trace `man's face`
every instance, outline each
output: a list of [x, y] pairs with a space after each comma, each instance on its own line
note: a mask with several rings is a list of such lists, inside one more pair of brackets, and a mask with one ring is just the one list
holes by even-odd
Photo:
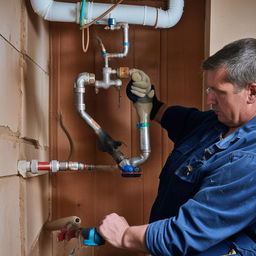
[[230, 83], [225, 81], [225, 77], [226, 71], [224, 68], [218, 68], [220, 69], [212, 70], [207, 72], [207, 82], [208, 86], [207, 99], [207, 104], [211, 105], [217, 116], [219, 121], [230, 127], [239, 127], [245, 123], [250, 119], [247, 114], [247, 110], [248, 104], [247, 102], [249, 90], [247, 88], [243, 89], [237, 89], [234, 85]]

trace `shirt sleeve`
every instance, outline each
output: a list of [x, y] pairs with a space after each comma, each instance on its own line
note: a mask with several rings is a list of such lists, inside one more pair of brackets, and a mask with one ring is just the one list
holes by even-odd
[[202, 186], [195, 196], [182, 205], [177, 216], [167, 219], [165, 219], [151, 223], [146, 232], [146, 244], [149, 250], [152, 255], [188, 255], [204, 251], [251, 225], [256, 222], [256, 188], [255, 184], [256, 176], [256, 154], [243, 152], [234, 152], [225, 156], [226, 163], [219, 165], [219, 167], [207, 172], [202, 181]]
[[188, 108], [180, 106], [171, 106], [165, 111], [161, 120], [161, 126], [165, 129], [167, 130], [169, 138], [175, 143], [176, 143], [182, 138], [189, 133], [200, 124], [208, 119], [213, 118], [215, 114], [214, 113], [213, 111], [207, 111], [203, 112], [198, 110], [195, 108]]

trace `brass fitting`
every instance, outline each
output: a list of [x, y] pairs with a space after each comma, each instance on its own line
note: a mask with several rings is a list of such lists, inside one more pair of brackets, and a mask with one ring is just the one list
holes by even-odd
[[121, 67], [117, 69], [117, 76], [120, 78], [129, 78], [130, 76], [129, 72], [129, 68], [127, 67]]

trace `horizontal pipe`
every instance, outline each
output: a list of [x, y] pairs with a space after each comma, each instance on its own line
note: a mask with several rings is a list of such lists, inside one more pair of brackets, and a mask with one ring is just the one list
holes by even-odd
[[[113, 17], [115, 18], [117, 22], [122, 22], [130, 24], [143, 25], [150, 26], [154, 26], [157, 28], [168, 28], [172, 27], [178, 23], [183, 13], [184, 4], [184, 0], [169, 0], [168, 4], [169, 8], [168, 10], [163, 10], [159, 8], [150, 7], [146, 6], [126, 5], [122, 4], [119, 5], [106, 16], [105, 16], [103, 20], [103, 24], [105, 24], [108, 18]], [[89, 23], [90, 22], [108, 10], [112, 5], [110, 4], [97, 3], [93, 2], [88, 2], [87, 4], [86, 17]]]
[[63, 228], [69, 228], [67, 229], [75, 228], [79, 228], [81, 223], [81, 219], [79, 217], [75, 216], [68, 216], [70, 217], [66, 217], [58, 219], [53, 221], [48, 222], [43, 226], [48, 230], [52, 230], [50, 231], [57, 230], [61, 230]]
[[38, 162], [37, 165], [38, 170], [50, 170], [51, 168], [51, 163], [49, 162]]
[[[107, 19], [111, 17], [115, 18], [117, 22], [122, 22], [132, 24], [151, 26], [155, 26], [157, 28], [168, 28], [172, 27], [178, 23], [183, 13], [184, 4], [184, 0], [169, 0], [168, 5], [168, 10], [163, 10], [159, 8], [144, 6], [128, 5], [120, 4], [106, 16], [102, 20], [97, 23], [100, 24], [107, 24]], [[80, 16], [80, 12], [81, 4], [77, 3], [57, 2], [52, 0], [30, 0], [34, 11], [40, 16], [46, 20], [51, 21], [70, 22], [74, 22], [79, 23]], [[98, 3], [91, 2], [87, 2], [86, 5], [85, 16], [87, 24], [98, 17], [114, 5], [110, 4]]]
[[24, 177], [28, 177], [25, 175], [29, 173], [36, 174], [37, 174], [42, 171], [50, 171], [54, 173], [60, 171], [66, 171], [70, 170], [72, 171], [93, 170], [114, 170], [118, 169], [118, 165], [104, 165], [86, 164], [78, 162], [63, 162], [55, 160], [53, 160], [49, 162], [41, 162], [37, 160], [28, 161], [24, 160], [19, 160], [18, 163], [18, 172]]
[[115, 170], [119, 168], [118, 165], [94, 165], [86, 164], [84, 169], [89, 170]]

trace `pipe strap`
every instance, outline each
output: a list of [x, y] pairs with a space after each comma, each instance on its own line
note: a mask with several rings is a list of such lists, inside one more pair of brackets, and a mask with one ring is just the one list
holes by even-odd
[[80, 27], [81, 27], [86, 24], [83, 23], [85, 23], [84, 18], [85, 20], [85, 14], [86, 0], [83, 0], [82, 3], [82, 4], [80, 12]]
[[148, 122], [146, 123], [139, 123], [135, 126], [139, 129], [143, 127], [149, 127], [150, 125]]

